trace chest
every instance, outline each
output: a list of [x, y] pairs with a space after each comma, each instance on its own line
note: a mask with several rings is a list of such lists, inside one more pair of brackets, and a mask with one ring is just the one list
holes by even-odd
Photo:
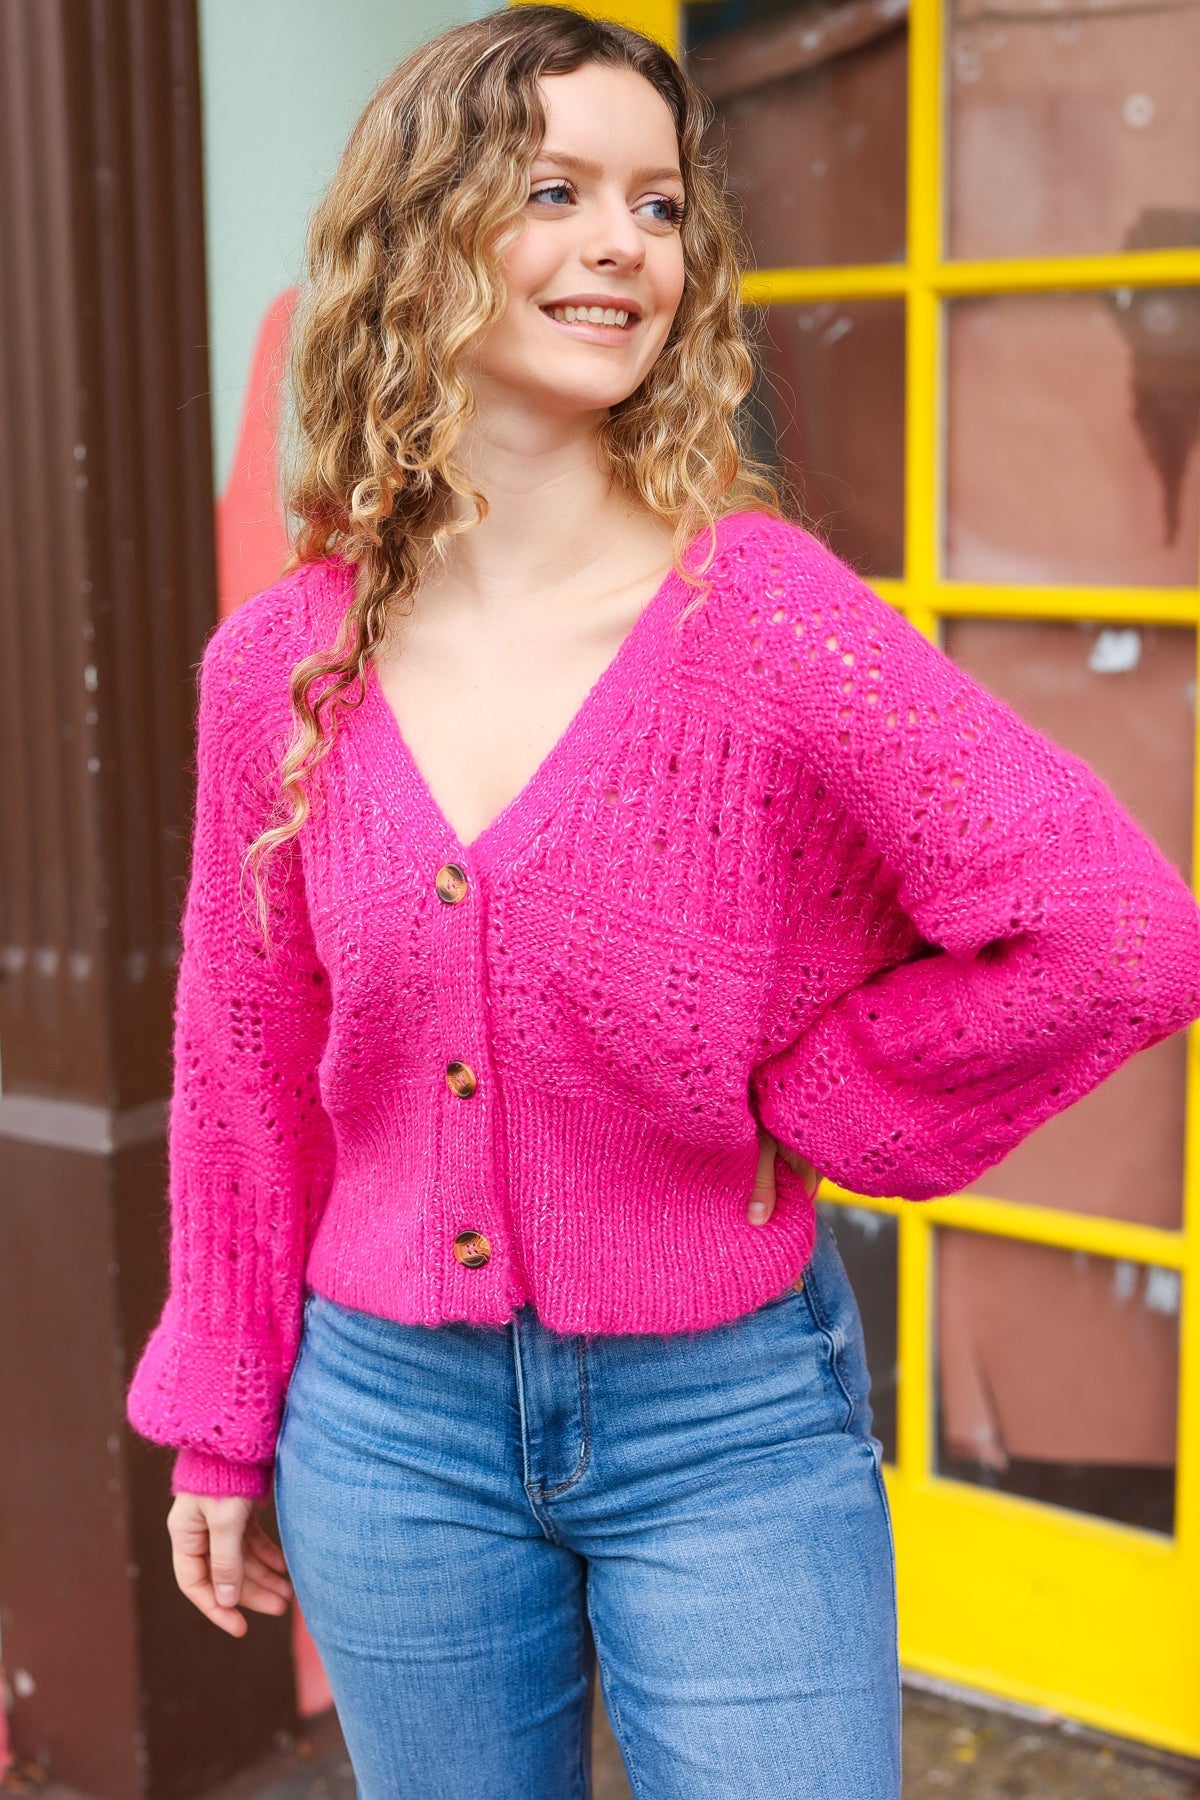
[[505, 633], [452, 632], [418, 619], [371, 668], [361, 701], [340, 726], [304, 840], [309, 901], [319, 954], [329, 974], [336, 1053], [324, 1075], [326, 1105], [352, 1109], [368, 1072], [383, 1085], [424, 1084], [451, 1057], [586, 1097], [598, 1061], [636, 1109], [660, 1111], [709, 1148], [744, 1123], [744, 1068], [760, 1040], [791, 1036], [871, 959], [869, 909], [841, 867], [855, 847], [820, 807], [810, 808], [793, 750], [747, 718], [737, 680], [714, 680], [731, 628], [721, 592], [675, 631], [684, 586], [666, 580], [649, 602], [639, 595], [621, 613], [537, 631], [511, 620]]
[[550, 755], [621, 648], [645, 601], [644, 595], [602, 616], [533, 626], [516, 620], [501, 632], [415, 618], [404, 622], [387, 654], [376, 663], [380, 690], [427, 790], [462, 846], [472, 844], [511, 804]]

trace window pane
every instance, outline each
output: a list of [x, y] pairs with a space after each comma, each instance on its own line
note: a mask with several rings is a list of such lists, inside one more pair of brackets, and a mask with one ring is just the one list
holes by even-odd
[[1195, 585], [1200, 535], [1200, 287], [1074, 294], [1056, 293], [962, 299], [948, 306], [945, 568], [952, 579], [1021, 583]]
[[730, 186], [743, 203], [754, 262], [760, 268], [903, 261], [905, 256], [907, 65], [906, 19], [890, 9], [849, 6], [814, 17], [813, 7], [782, 0], [729, 0], [715, 4], [686, 4], [680, 10], [689, 71], [716, 103], [716, 131], [728, 145]]
[[[957, 619], [944, 622], [943, 647], [962, 666], [1034, 725], [1091, 764], [1185, 875], [1191, 867], [1196, 646], [1192, 630], [1037, 621]], [[1037, 1130], [975, 1185], [975, 1191], [1003, 1199], [1109, 1216], [1175, 1229], [1181, 1224], [1186, 1063], [1186, 1037], [1180, 1033], [1132, 1058], [1090, 1095]]]
[[1173, 1531], [1180, 1298], [1180, 1276], [1173, 1270], [941, 1228], [936, 1233], [936, 1470], [941, 1475], [1169, 1534]]
[[948, 53], [948, 255], [959, 258], [1107, 253], [1130, 249], [1183, 247], [1200, 243], [1200, 109], [1196, 104], [1196, 73], [1200, 66], [1200, 8], [1134, 0], [1120, 6], [1084, 7], [1071, 0], [1044, 0], [1036, 9], [1023, 0], [950, 0]]
[[793, 489], [805, 513], [835, 549], [865, 575], [900, 576], [903, 565], [904, 354], [905, 334], [903, 302], [887, 300], [764, 307], [758, 331], [759, 384], [754, 401], [758, 450]]
[[862, 1207], [820, 1202], [817, 1209], [831, 1226], [862, 1317], [868, 1366], [871, 1378], [870, 1401], [873, 1413], [872, 1433], [882, 1442], [885, 1460], [896, 1461], [898, 1242], [897, 1221], [893, 1216]]

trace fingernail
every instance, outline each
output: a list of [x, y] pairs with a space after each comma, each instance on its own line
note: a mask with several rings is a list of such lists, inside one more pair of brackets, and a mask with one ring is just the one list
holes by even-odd
[[232, 1605], [236, 1602], [237, 1590], [234, 1585], [225, 1584], [216, 1586], [216, 1595], [219, 1603], [223, 1605]]
[[760, 1202], [752, 1202], [749, 1207], [749, 1215], [752, 1221], [761, 1221], [766, 1217], [767, 1209], [764, 1203]]

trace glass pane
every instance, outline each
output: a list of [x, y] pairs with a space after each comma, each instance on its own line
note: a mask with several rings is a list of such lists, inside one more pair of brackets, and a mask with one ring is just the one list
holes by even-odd
[[681, 7], [688, 69], [717, 106], [716, 133], [728, 146], [730, 189], [741, 199], [754, 263], [760, 268], [904, 261], [906, 244], [907, 28], [902, 9], [837, 6], [820, 13], [790, 0], [721, 0]]
[[[958, 663], [1035, 726], [1089, 762], [1181, 870], [1190, 876], [1196, 657], [1195, 632], [1185, 629], [1033, 621], [957, 619], [944, 622], [943, 646]], [[1125, 1219], [1176, 1230], [1181, 1224], [1187, 1039], [1180, 1033], [1132, 1058], [1094, 1092], [1035, 1132], [973, 1189], [994, 1197]]]
[[951, 0], [948, 66], [948, 255], [961, 258], [1106, 253], [1129, 249], [1181, 247], [1200, 243], [1200, 110], [1195, 103], [1196, 72], [1200, 67], [1200, 7], [1141, 0], [1102, 7], [1047, 0], [1034, 9], [1024, 0]]
[[1200, 535], [1200, 287], [1073, 294], [1056, 293], [962, 299], [948, 306], [945, 568], [952, 579], [1023, 583], [1195, 585]]
[[904, 351], [905, 331], [903, 302], [887, 300], [764, 307], [757, 332], [759, 380], [754, 402], [757, 449], [792, 488], [806, 515], [836, 551], [864, 575], [900, 576], [903, 566]]
[[898, 1277], [898, 1231], [895, 1217], [866, 1208], [819, 1202], [817, 1209], [831, 1226], [862, 1317], [871, 1384], [870, 1401], [873, 1413], [872, 1433], [882, 1442], [885, 1460], [896, 1461], [896, 1419], [898, 1360], [897, 1313]]
[[941, 1475], [1168, 1534], [1173, 1532], [1180, 1298], [1178, 1271], [941, 1228], [936, 1233], [936, 1471]]

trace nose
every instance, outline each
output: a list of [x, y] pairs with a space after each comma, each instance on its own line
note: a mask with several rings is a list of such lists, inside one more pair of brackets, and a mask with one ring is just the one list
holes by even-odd
[[623, 194], [612, 193], [603, 197], [590, 216], [587, 240], [580, 254], [589, 268], [635, 272], [641, 267], [645, 259], [645, 240]]

